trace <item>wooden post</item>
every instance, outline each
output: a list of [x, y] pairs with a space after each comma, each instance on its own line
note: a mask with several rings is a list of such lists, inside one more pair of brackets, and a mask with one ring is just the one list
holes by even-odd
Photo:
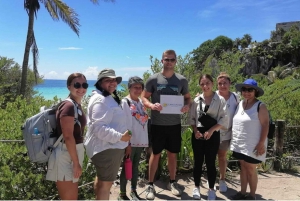
[[283, 149], [284, 137], [285, 129], [286, 125], [284, 120], [278, 120], [276, 121], [277, 127], [275, 134], [274, 149], [274, 154], [276, 158], [274, 162], [274, 168], [276, 171], [280, 171], [281, 169], [281, 159], [283, 155]]

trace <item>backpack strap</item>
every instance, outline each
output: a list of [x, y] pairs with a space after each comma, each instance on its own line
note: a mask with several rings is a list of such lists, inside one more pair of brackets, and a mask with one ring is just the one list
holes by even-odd
[[257, 109], [258, 114], [259, 112], [259, 110], [261, 102], [259, 101]]
[[234, 95], [236, 94], [231, 92], [231, 95], [232, 93], [235, 99], [237, 103], [238, 102], [237, 99], [236, 95]]
[[123, 98], [126, 100], [129, 107], [131, 106], [131, 103], [129, 99], [125, 97]]
[[[80, 127], [80, 131], [81, 129], [81, 124], [78, 119], [78, 104], [73, 100], [69, 98], [65, 99], [65, 100], [73, 103], [74, 107], [74, 126], [77, 123]], [[54, 144], [52, 149], [55, 149], [61, 141], [63, 139], [63, 135], [61, 134]], [[50, 124], [48, 124], [48, 128], [49, 126], [51, 130], [52, 128], [50, 126]]]

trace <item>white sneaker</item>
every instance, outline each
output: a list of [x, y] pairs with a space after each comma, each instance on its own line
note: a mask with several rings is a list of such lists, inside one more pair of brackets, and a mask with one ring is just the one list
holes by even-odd
[[167, 189], [171, 191], [173, 195], [178, 196], [180, 196], [182, 193], [182, 191], [179, 187], [177, 183], [178, 182], [174, 182], [172, 183], [168, 183]]
[[210, 200], [216, 200], [216, 194], [214, 190], [209, 189], [207, 195], [207, 199]]
[[148, 185], [146, 189], [146, 199], [149, 200], [154, 200], [155, 196], [154, 193], [155, 195], [155, 190], [153, 185]]
[[227, 191], [227, 185], [225, 181], [226, 180], [220, 180], [219, 183], [219, 192], [224, 193]]
[[193, 191], [193, 196], [192, 196], [194, 200], [200, 200], [201, 198], [199, 188], [194, 188]]

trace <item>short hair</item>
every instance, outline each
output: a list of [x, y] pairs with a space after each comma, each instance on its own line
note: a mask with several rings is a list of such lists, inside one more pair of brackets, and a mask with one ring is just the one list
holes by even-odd
[[83, 77], [86, 81], [86, 77], [81, 73], [72, 73], [72, 75], [71, 73], [67, 79], [67, 86], [70, 86], [73, 80], [76, 78]]
[[231, 81], [231, 80], [229, 76], [226, 72], [221, 72], [217, 78], [217, 80], [222, 79], [220, 78], [224, 78], [227, 79], [230, 83]]
[[173, 50], [167, 50], [165, 51], [164, 51], [162, 55], [162, 59], [163, 59], [165, 55], [171, 55], [171, 54], [175, 56], [175, 60], [177, 56], [176, 57], [176, 52]]
[[213, 79], [211, 75], [207, 74], [202, 74], [204, 75], [200, 75], [199, 79], [198, 84], [200, 84], [202, 78], [206, 78], [209, 79], [213, 84]]

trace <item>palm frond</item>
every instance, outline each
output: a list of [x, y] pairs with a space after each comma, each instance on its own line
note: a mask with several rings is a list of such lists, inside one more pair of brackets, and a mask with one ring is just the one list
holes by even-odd
[[28, 15], [29, 15], [29, 10], [33, 10], [35, 15], [36, 16], [37, 16], [37, 12], [40, 8], [39, 0], [24, 0], [24, 7]]
[[59, 20], [59, 16], [58, 16], [56, 7], [54, 6], [52, 5], [54, 4], [49, 3], [52, 1], [45, 1], [44, 3], [46, 8], [53, 20]]
[[44, 0], [44, 3], [46, 8], [51, 16], [53, 20], [59, 20], [59, 16], [65, 23], [67, 23], [72, 30], [79, 36], [79, 26], [80, 26], [79, 22], [78, 15], [75, 11], [75, 10], [71, 8], [61, 0]]
[[33, 70], [35, 77], [36, 84], [37, 84], [37, 80], [39, 76], [37, 67], [38, 63], [39, 53], [35, 38], [34, 33], [32, 34], [31, 43], [31, 49], [33, 57]]

